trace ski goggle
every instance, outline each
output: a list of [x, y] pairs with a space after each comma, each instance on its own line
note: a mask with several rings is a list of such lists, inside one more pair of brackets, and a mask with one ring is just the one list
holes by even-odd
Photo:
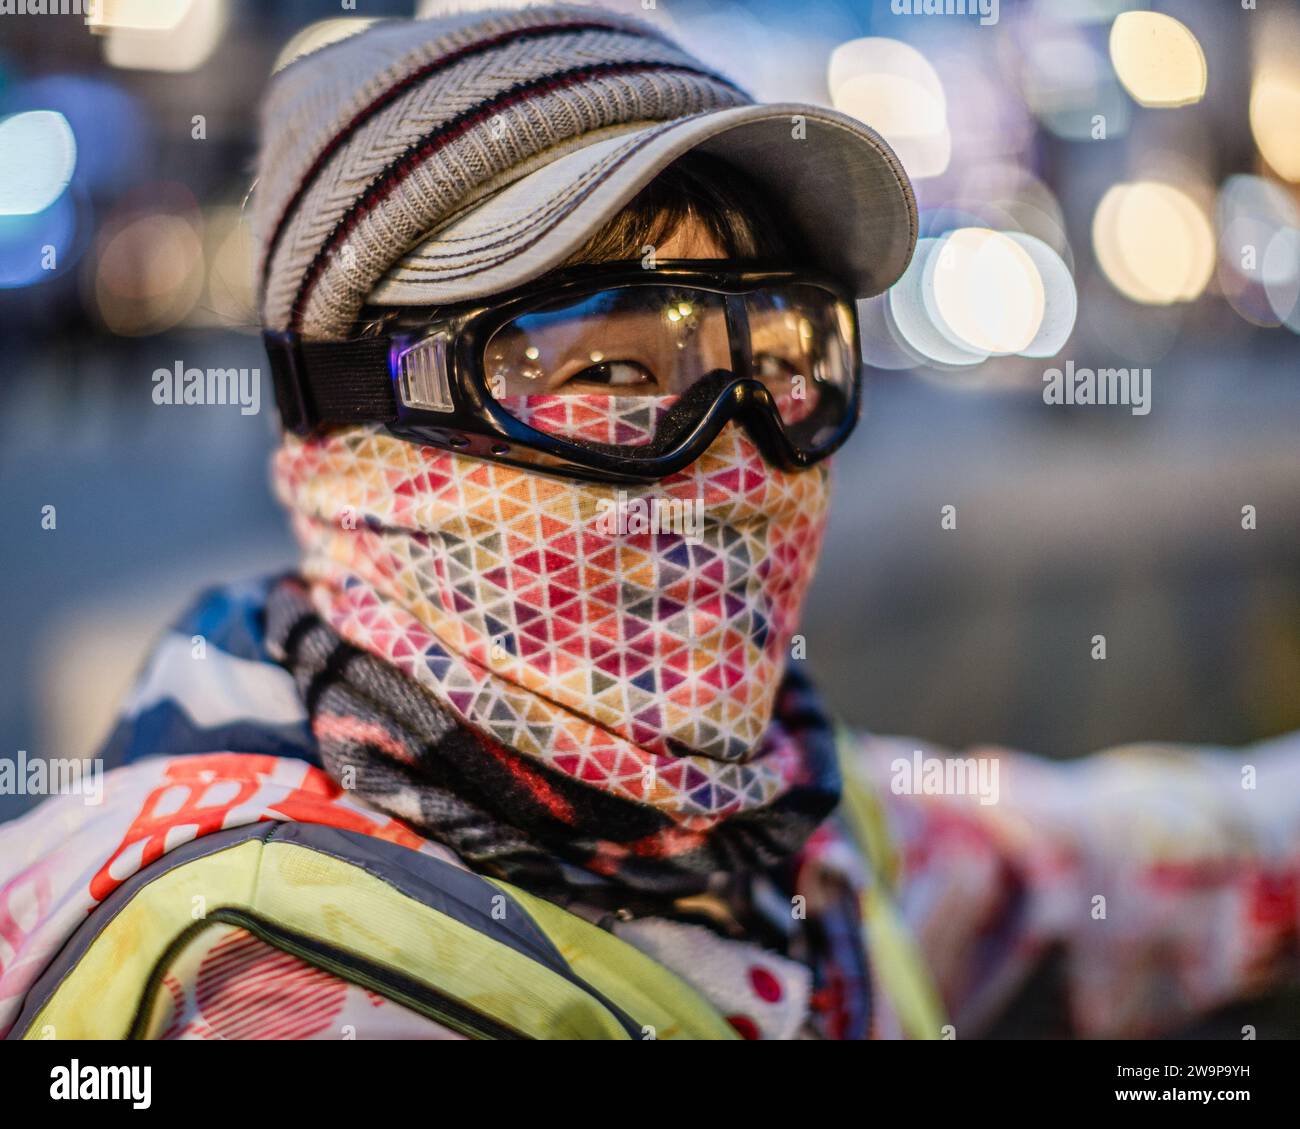
[[311, 342], [273, 331], [264, 334], [284, 427], [304, 435], [320, 427], [374, 422], [400, 438], [506, 463], [607, 482], [652, 482], [682, 470], [701, 455], [730, 421], [743, 425], [768, 460], [787, 470], [807, 468], [834, 452], [856, 425], [861, 393], [853, 302], [839, 286], [803, 272], [722, 269], [705, 261], [675, 261], [647, 269], [628, 263], [579, 268], [482, 304], [407, 312], [385, 335], [340, 342]]

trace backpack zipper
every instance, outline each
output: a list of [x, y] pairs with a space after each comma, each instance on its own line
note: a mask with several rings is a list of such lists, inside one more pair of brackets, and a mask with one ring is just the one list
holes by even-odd
[[221, 922], [243, 928], [264, 942], [342, 979], [368, 989], [473, 1039], [512, 1040], [531, 1038], [428, 985], [319, 941], [285, 929], [238, 909], [224, 908], [214, 911], [185, 929], [168, 946], [157, 962], [146, 984], [127, 1036], [131, 1039], [144, 1039], [161, 981], [172, 961], [197, 934], [215, 922]]

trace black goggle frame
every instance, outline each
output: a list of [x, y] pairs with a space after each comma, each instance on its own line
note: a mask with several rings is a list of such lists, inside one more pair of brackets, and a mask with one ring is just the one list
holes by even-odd
[[[653, 483], [682, 470], [701, 456], [730, 421], [741, 423], [767, 459], [785, 470], [806, 469], [832, 454], [855, 428], [860, 413], [862, 376], [854, 302], [840, 285], [805, 271], [712, 267], [709, 260], [673, 260], [646, 269], [635, 263], [610, 263], [553, 274], [491, 301], [404, 312], [402, 321], [420, 328], [341, 342], [304, 342], [296, 333], [264, 332], [282, 425], [301, 436], [328, 427], [380, 422], [394, 437], [490, 460], [571, 477], [610, 483]], [[498, 329], [542, 303], [628, 286], [675, 286], [723, 296], [733, 367], [708, 373], [671, 408], [654, 440], [641, 448], [618, 447], [548, 434], [517, 419], [491, 395], [483, 361], [486, 346]], [[769, 286], [808, 284], [827, 291], [844, 307], [851, 329], [852, 377], [841, 417], [812, 449], [792, 442], [769, 389], [752, 375], [745, 295]]]

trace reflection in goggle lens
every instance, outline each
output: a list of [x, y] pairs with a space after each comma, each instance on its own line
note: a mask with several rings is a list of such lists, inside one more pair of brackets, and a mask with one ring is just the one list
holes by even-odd
[[[484, 347], [484, 369], [490, 394], [518, 420], [556, 437], [638, 448], [651, 442], [666, 412], [706, 374], [734, 369], [723, 295], [690, 287], [643, 285], [608, 288], [595, 293], [553, 301], [517, 316], [494, 333]], [[849, 403], [853, 376], [851, 318], [830, 292], [809, 284], [786, 284], [755, 289], [743, 297], [749, 323], [752, 375], [768, 388], [795, 445], [808, 446], [840, 424]]]

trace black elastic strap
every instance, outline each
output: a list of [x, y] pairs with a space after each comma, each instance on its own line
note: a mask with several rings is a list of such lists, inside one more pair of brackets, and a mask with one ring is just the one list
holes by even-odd
[[263, 334], [283, 427], [303, 435], [318, 426], [338, 426], [368, 422], [389, 423], [398, 419], [389, 361], [391, 341], [386, 336], [339, 342], [303, 342], [294, 334], [268, 331]]

